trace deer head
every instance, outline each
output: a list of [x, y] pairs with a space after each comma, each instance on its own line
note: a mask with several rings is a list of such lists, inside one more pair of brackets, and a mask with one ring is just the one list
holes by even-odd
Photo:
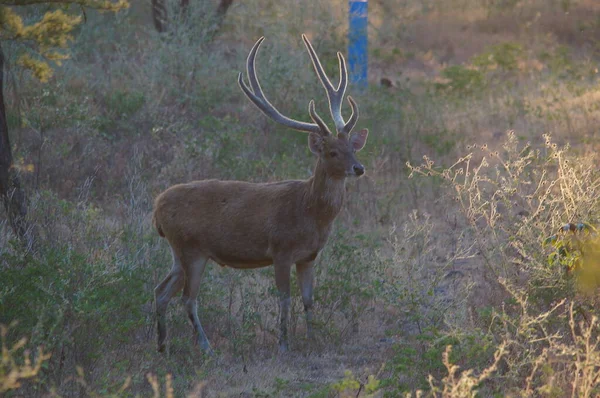
[[341, 52], [337, 53], [339, 64], [340, 81], [336, 89], [326, 75], [313, 47], [305, 34], [302, 38], [311, 58], [315, 70], [326, 92], [330, 110], [336, 129], [336, 135], [332, 134], [327, 126], [315, 110], [314, 100], [310, 100], [308, 110], [313, 123], [303, 122], [289, 118], [281, 114], [266, 98], [256, 75], [255, 61], [256, 55], [265, 37], [261, 37], [252, 48], [247, 59], [247, 71], [250, 88], [244, 81], [241, 72], [238, 76], [238, 82], [241, 88], [248, 98], [266, 115], [277, 122], [292, 129], [309, 133], [308, 145], [312, 153], [318, 156], [325, 171], [330, 178], [342, 179], [348, 176], [360, 176], [365, 173], [365, 168], [356, 158], [355, 153], [361, 150], [366, 143], [368, 135], [368, 129], [363, 129], [357, 132], [351, 132], [355, 126], [359, 116], [358, 106], [350, 95], [347, 99], [353, 112], [347, 122], [343, 119], [341, 110], [348, 80], [345, 60]]

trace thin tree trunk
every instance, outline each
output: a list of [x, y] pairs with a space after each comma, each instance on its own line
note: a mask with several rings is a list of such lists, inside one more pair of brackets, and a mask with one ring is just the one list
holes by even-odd
[[216, 31], [218, 32], [221, 28], [227, 12], [229, 8], [232, 4], [234, 0], [221, 0], [215, 14]]
[[221, 0], [219, 5], [216, 11], [217, 17], [221, 19], [224, 19], [229, 7], [231, 6], [234, 0]]
[[8, 219], [10, 225], [15, 234], [29, 250], [32, 246], [32, 242], [31, 238], [28, 234], [28, 230], [26, 217], [27, 213], [26, 197], [21, 185], [18, 170], [13, 167], [13, 161], [9, 138], [4, 97], [4, 53], [0, 45], [0, 193]]
[[188, 13], [189, 4], [189, 0], [181, 0], [180, 3], [180, 7], [182, 12], [186, 17]]
[[167, 29], [167, 20], [168, 16], [167, 13], [167, 9], [165, 3], [166, 0], [152, 0], [152, 15], [154, 24], [156, 29], [160, 33], [164, 33]]

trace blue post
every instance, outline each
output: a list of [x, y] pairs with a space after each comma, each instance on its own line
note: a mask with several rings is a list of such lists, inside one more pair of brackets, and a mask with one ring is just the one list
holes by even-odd
[[348, 37], [349, 41], [348, 48], [348, 55], [350, 82], [355, 84], [361, 88], [366, 88], [368, 83], [367, 81], [368, 47], [368, 0], [349, 0], [349, 32]]

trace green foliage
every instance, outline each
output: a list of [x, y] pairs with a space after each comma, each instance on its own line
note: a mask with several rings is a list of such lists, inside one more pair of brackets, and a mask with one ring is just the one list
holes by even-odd
[[287, 395], [286, 393], [289, 389], [290, 381], [276, 377], [275, 377], [273, 381], [273, 386], [268, 389], [261, 389], [254, 387], [252, 389], [252, 396], [255, 398], [271, 398], [283, 396]]
[[[247, 131], [238, 121], [229, 117], [219, 118], [208, 116], [200, 120], [195, 128], [196, 132], [201, 132], [201, 137], [194, 136], [187, 139], [184, 145], [186, 153], [193, 158], [203, 157], [210, 160], [213, 166], [219, 169], [226, 179], [251, 180], [257, 179], [266, 174], [270, 175], [272, 171], [271, 164], [273, 160], [283, 167], [288, 167], [291, 159], [283, 152], [270, 158], [257, 154], [253, 146], [251, 146], [246, 138]], [[273, 137], [274, 141], [282, 137]]]
[[93, 206], [75, 206], [70, 202], [56, 199], [51, 194], [43, 197], [44, 209], [32, 206], [33, 214], [37, 211], [43, 213], [49, 226], [60, 231], [61, 226], [52, 223], [60, 219], [63, 225], [68, 222], [77, 239], [89, 239], [97, 242], [97, 247], [87, 246], [86, 250], [78, 249], [79, 243], [64, 235], [54, 237], [58, 240], [47, 239], [35, 256], [23, 254], [20, 249], [0, 252], [0, 265], [3, 277], [0, 283], [0, 323], [19, 322], [11, 330], [11, 334], [18, 336], [26, 334], [31, 335], [31, 346], [44, 346], [53, 356], [48, 369], [40, 377], [46, 382], [62, 371], [58, 363], [71, 363], [74, 359], [70, 356], [76, 353], [78, 365], [88, 368], [99, 361], [107, 352], [108, 348], [115, 349], [131, 339], [134, 334], [145, 322], [142, 309], [148, 298], [145, 285], [149, 277], [147, 272], [129, 259], [121, 258], [117, 252], [105, 256], [101, 248], [106, 232], [96, 229], [103, 214]]
[[[64, 50], [68, 48], [69, 42], [73, 40], [71, 33], [82, 21], [82, 17], [71, 15], [63, 9], [47, 11], [38, 22], [26, 25], [21, 16], [12, 8], [2, 5], [0, 9], [0, 40], [18, 42], [23, 44], [19, 58], [17, 62], [21, 67], [31, 71], [36, 78], [43, 82], [47, 82], [53, 73], [49, 61], [59, 66], [68, 56]], [[77, 1], [65, 0], [57, 3], [67, 5], [75, 3], [81, 6], [116, 12], [130, 6], [126, 0], [119, 0], [115, 2], [108, 0], [97, 1], [93, 0], [83, 0]], [[29, 0], [16, 0], [13, 5], [30, 6], [43, 3], [43, 1]]]
[[492, 15], [493, 13], [513, 11], [518, 5], [522, 4], [522, 0], [491, 0], [489, 1], [485, 1], [484, 3], [487, 9], [488, 14]]
[[449, 81], [442, 83], [436, 83], [435, 86], [437, 90], [456, 94], [467, 93], [472, 94], [483, 88], [485, 83], [485, 77], [483, 73], [478, 70], [459, 65], [455, 65], [445, 68], [441, 73], [442, 77]]
[[429, 376], [441, 377], [446, 369], [442, 359], [448, 345], [453, 347], [449, 360], [454, 363], [463, 364], [476, 369], [485, 367], [496, 350], [496, 346], [491, 336], [479, 331], [474, 331], [466, 333], [450, 333], [440, 330], [428, 329], [408, 340], [404, 340], [394, 344], [394, 354], [391, 360], [386, 363], [386, 369], [390, 375], [383, 380], [384, 387], [393, 387], [391, 396], [403, 396], [400, 394], [416, 389], [429, 389]]
[[139, 92], [135, 92], [116, 90], [109, 94], [106, 100], [107, 102], [107, 108], [110, 113], [121, 118], [126, 118], [131, 116], [141, 109], [146, 100], [144, 94]]
[[581, 68], [573, 59], [573, 55], [571, 49], [566, 46], [557, 46], [555, 49], [542, 51], [539, 55], [539, 59], [544, 63], [551, 73], [559, 79], [567, 80], [570, 79], [580, 79], [583, 75], [581, 72]]
[[486, 72], [497, 68], [505, 72], [513, 72], [517, 70], [519, 66], [519, 60], [523, 53], [523, 48], [520, 43], [508, 42], [495, 45], [476, 56], [471, 59], [471, 63], [485, 73]]
[[[361, 235], [353, 236], [346, 229], [339, 229], [329, 240], [328, 244], [321, 255], [321, 259], [316, 267], [316, 278], [319, 282], [315, 291], [315, 302], [319, 303], [317, 309], [316, 321], [325, 322], [318, 326], [322, 331], [327, 333], [335, 342], [341, 342], [343, 338], [358, 330], [359, 320], [368, 309], [367, 303], [375, 297], [380, 288], [380, 283], [377, 279], [375, 271], [384, 264], [371, 256], [372, 251], [377, 249], [377, 244], [370, 241], [368, 237]], [[344, 322], [333, 322], [336, 317], [342, 315]]]
[[331, 387], [341, 393], [345, 392], [347, 390], [358, 390], [360, 387], [360, 382], [356, 379], [351, 371], [347, 370], [344, 373], [344, 378], [338, 382], [333, 384]]
[[452, 363], [450, 358], [453, 346], [448, 345], [442, 357], [442, 361], [448, 373], [441, 381], [441, 387], [437, 386], [432, 375], [428, 380], [434, 397], [469, 397], [474, 398], [479, 396], [478, 391], [482, 383], [491, 377], [493, 373], [497, 371], [499, 363], [505, 353], [505, 344], [501, 344], [494, 352], [494, 359], [492, 364], [482, 370], [479, 374], [475, 374], [473, 369], [459, 371], [460, 367]]
[[593, 292], [600, 284], [600, 240], [596, 228], [586, 223], [568, 223], [561, 227], [559, 233], [546, 238], [543, 243], [544, 246], [550, 246], [554, 249], [548, 256], [548, 263], [549, 267], [558, 267], [564, 270], [565, 273], [574, 275], [576, 279], [578, 288], [582, 291], [589, 294]]
[[438, 132], [429, 134], [424, 134], [421, 136], [424, 143], [434, 150], [438, 156], [442, 156], [447, 155], [456, 147], [457, 142], [457, 138], [451, 132], [442, 130]]
[[494, 71], [498, 70], [508, 74], [517, 71], [519, 67], [519, 62], [524, 52], [523, 47], [518, 43], [510, 42], [506, 42], [492, 46], [476, 56], [472, 57], [468, 65], [452, 65], [442, 70], [441, 75], [447, 81], [435, 83], [435, 88], [439, 91], [462, 95], [467, 94], [472, 95], [480, 92], [488, 85]]
[[350, 370], [346, 370], [344, 373], [344, 377], [339, 381], [334, 383], [330, 386], [330, 389], [337, 392], [339, 397], [354, 397], [359, 396], [360, 392], [364, 390], [366, 397], [372, 397], [374, 393], [378, 391], [380, 387], [380, 382], [375, 375], [369, 375], [365, 383], [360, 382]]
[[[90, 354], [101, 348], [107, 335], [117, 340], [139, 325], [141, 319], [140, 306], [145, 301], [140, 291], [143, 281], [133, 269], [115, 269], [107, 264], [95, 263], [84, 255], [67, 247], [49, 249], [41, 260], [29, 259], [21, 268], [13, 267], [3, 270], [3, 281], [0, 293], [0, 322], [20, 321], [14, 329], [15, 334], [27, 331], [35, 331], [31, 341], [44, 344], [51, 349], [55, 349], [57, 344], [81, 344], [85, 341]], [[77, 324], [83, 328], [75, 330], [72, 335], [65, 335], [66, 340], [45, 341], [45, 337], [50, 331], [68, 329]], [[12, 262], [10, 257], [4, 256], [2, 262]], [[93, 338], [89, 333], [93, 333], [104, 338]], [[129, 309], [122, 313], [124, 305]]]
[[371, 52], [373, 57], [379, 60], [388, 64], [392, 64], [400, 62], [407, 58], [414, 56], [408, 52], [406, 52], [400, 48], [394, 48], [390, 51], [386, 48], [375, 48], [371, 50]]

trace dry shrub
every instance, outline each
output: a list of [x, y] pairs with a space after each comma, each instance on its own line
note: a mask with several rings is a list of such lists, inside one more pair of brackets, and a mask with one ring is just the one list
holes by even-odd
[[545, 147], [537, 150], [529, 144], [521, 145], [513, 131], [509, 132], [507, 140], [500, 150], [474, 145], [473, 151], [446, 168], [438, 168], [428, 157], [418, 168], [408, 164], [412, 176], [419, 174], [439, 177], [449, 184], [451, 189], [450, 198], [455, 201], [464, 217], [483, 264], [490, 273], [541, 292], [551, 291], [559, 297], [564, 296], [570, 285], [564, 269], [559, 262], [548, 262], [548, 252], [541, 244], [544, 238], [556, 231], [566, 222], [583, 222], [594, 224], [598, 219], [597, 199], [600, 188], [600, 179], [591, 157], [575, 157], [569, 153], [569, 146], [559, 147], [545, 134]]
[[[38, 348], [37, 353], [32, 359], [30, 351], [25, 349], [27, 342], [27, 338], [22, 338], [11, 346], [7, 345], [7, 337], [9, 328], [0, 324], [1, 351], [0, 364], [0, 393], [4, 394], [12, 390], [18, 390], [24, 381], [36, 378], [40, 372], [44, 363], [52, 356], [45, 352], [43, 348]], [[17, 360], [16, 356], [22, 354], [23, 360]]]
[[447, 370], [448, 374], [440, 381], [441, 387], [437, 386], [433, 377], [429, 376], [429, 381], [431, 389], [430, 393], [434, 397], [441, 397], [445, 398], [456, 397], [477, 397], [477, 388], [483, 381], [487, 379], [496, 371], [501, 360], [504, 354], [505, 344], [500, 344], [495, 353], [493, 363], [482, 371], [479, 375], [474, 375], [473, 370], [471, 369], [459, 372], [459, 367], [450, 361], [450, 354], [452, 350], [452, 346], [447, 346], [446, 351], [444, 352], [442, 361]]
[[[494, 376], [487, 378], [486, 389], [525, 396], [552, 395], [591, 396], [597, 393], [598, 369], [596, 362], [599, 355], [596, 310], [597, 295], [591, 294], [596, 286], [597, 255], [596, 238], [583, 238], [582, 249], [576, 252], [582, 260], [574, 263], [565, 251], [560, 256], [543, 244], [546, 237], [562, 229], [566, 222], [596, 224], [599, 216], [597, 202], [600, 179], [593, 157], [576, 157], [568, 147], [559, 147], [546, 134], [544, 148], [536, 149], [529, 144], [520, 144], [514, 132], [509, 132], [507, 140], [500, 150], [474, 145], [471, 152], [449, 167], [438, 167], [428, 156], [418, 168], [408, 163], [412, 176], [425, 175], [442, 179], [449, 188], [449, 196], [463, 216], [467, 233], [487, 278], [496, 281], [495, 287], [500, 293], [490, 316], [481, 316], [479, 322], [505, 352], [497, 367], [502, 384]], [[454, 370], [449, 369], [451, 377], [446, 379], [442, 396], [462, 396], [446, 383], [455, 383]], [[577, 288], [577, 280], [589, 281], [588, 296], [583, 297]]]
[[[459, 233], [454, 242], [441, 238], [435, 234], [435, 225], [430, 215], [412, 211], [402, 227], [394, 225], [390, 228], [388, 242], [392, 253], [383, 263], [387, 265], [382, 271], [383, 290], [380, 295], [401, 312], [400, 330], [410, 334], [421, 334], [428, 330], [442, 328], [445, 323], [460, 324], [468, 321], [464, 311], [465, 303], [472, 287], [471, 283], [455, 280], [460, 278], [454, 265], [470, 258], [471, 247]], [[453, 246], [452, 250], [447, 249]]]

